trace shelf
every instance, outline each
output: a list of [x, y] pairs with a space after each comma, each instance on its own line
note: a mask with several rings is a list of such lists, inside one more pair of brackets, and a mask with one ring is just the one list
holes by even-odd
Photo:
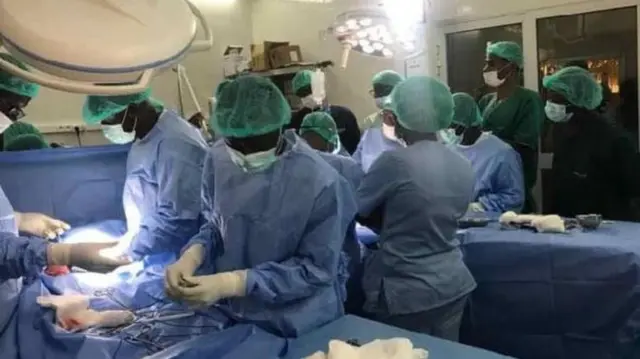
[[324, 61], [312, 63], [303, 63], [292, 65], [286, 67], [261, 71], [248, 71], [225, 77], [228, 79], [232, 79], [238, 76], [243, 75], [250, 74], [267, 77], [274, 77], [292, 75], [300, 71], [305, 70], [312, 70], [318, 68], [324, 68], [328, 67], [333, 66], [333, 62], [329, 60], [328, 61]]

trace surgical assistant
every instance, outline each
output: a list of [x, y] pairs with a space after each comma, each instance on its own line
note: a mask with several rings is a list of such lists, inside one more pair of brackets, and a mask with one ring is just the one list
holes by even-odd
[[[336, 151], [339, 140], [336, 124], [330, 115], [324, 112], [315, 112], [305, 116], [300, 131], [301, 136], [316, 150], [320, 156], [351, 184], [354, 195], [358, 188], [364, 174], [359, 165], [347, 154], [342, 154]], [[348, 264], [344, 266], [348, 270], [349, 278], [346, 284], [347, 298], [345, 305], [346, 312], [350, 314], [360, 314], [364, 301], [361, 285], [363, 249], [357, 238], [354, 218], [346, 236], [343, 248]]]
[[[300, 336], [343, 315], [343, 291], [338, 274], [343, 241], [357, 211], [351, 185], [299, 137], [292, 131], [282, 131], [290, 120], [290, 108], [280, 90], [268, 79], [252, 75], [240, 77], [226, 84], [219, 94], [212, 121], [215, 132], [223, 137], [210, 151], [205, 164], [203, 179], [203, 207], [207, 222], [186, 248], [179, 261], [168, 268], [165, 281], [168, 295], [194, 305], [209, 305], [218, 303], [239, 320], [252, 323], [277, 334], [289, 337]], [[200, 266], [209, 275], [193, 276]]]
[[16, 213], [0, 187], [0, 309], [0, 348], [2, 348], [2, 358], [13, 359], [18, 359], [16, 344], [17, 322], [16, 314], [23, 282], [22, 276], [32, 277], [40, 272], [45, 265], [70, 265], [82, 267], [91, 270], [114, 268], [124, 263], [101, 257], [100, 251], [113, 246], [114, 243], [89, 244], [85, 243], [69, 244], [49, 243], [41, 238], [19, 236], [18, 231], [31, 235], [42, 237], [60, 234], [70, 227], [63, 222], [38, 213]]
[[404, 80], [402, 76], [396, 72], [391, 70], [384, 70], [375, 75], [372, 80], [372, 88], [370, 92], [374, 99], [378, 111], [368, 116], [358, 123], [361, 132], [363, 133], [370, 128], [380, 127], [382, 124], [382, 116], [383, 104], [385, 103], [395, 86]]
[[[291, 120], [287, 128], [291, 128], [298, 131], [305, 116], [311, 112], [320, 111], [324, 111], [329, 113], [335, 121], [338, 128], [341, 143], [349, 154], [353, 154], [357, 147], [360, 140], [360, 132], [356, 118], [352, 111], [346, 107], [334, 105], [327, 105], [324, 83], [319, 90], [316, 86], [311, 86], [315, 73], [308, 70], [304, 70], [297, 73], [292, 80], [293, 91], [301, 100], [303, 108], [293, 113]], [[313, 93], [314, 90], [320, 93]]]
[[597, 213], [608, 219], [617, 220], [640, 220], [632, 209], [632, 198], [640, 198], [640, 160], [632, 142], [619, 128], [615, 127], [596, 111], [602, 100], [602, 89], [591, 73], [579, 67], [567, 67], [543, 79], [543, 85], [548, 91], [545, 111], [549, 120], [553, 121], [553, 142], [554, 154], [552, 166], [553, 185], [551, 189], [553, 195], [551, 205], [553, 212], [563, 216], [572, 217], [580, 214]]
[[[24, 108], [28, 105], [32, 98], [36, 97], [39, 92], [40, 86], [36, 84], [13, 75], [3, 70], [0, 70], [0, 150], [4, 150], [4, 137], [3, 133], [9, 126], [25, 116]], [[25, 65], [7, 53], [0, 53], [0, 58], [13, 64], [24, 70], [28, 70]]]
[[354, 160], [361, 166], [364, 172], [367, 172], [373, 163], [383, 152], [400, 148], [404, 145], [397, 139], [394, 132], [392, 114], [385, 110], [385, 106], [388, 105], [391, 92], [403, 79], [400, 75], [392, 71], [386, 70], [375, 75], [372, 82], [374, 99], [379, 110], [376, 114], [376, 120], [367, 128], [363, 134], [357, 149], [353, 156]]
[[470, 161], [475, 173], [474, 201], [469, 208], [475, 211], [485, 211], [501, 213], [508, 211], [520, 212], [524, 203], [524, 182], [520, 158], [517, 152], [509, 145], [490, 133], [481, 131], [482, 119], [473, 97], [465, 93], [457, 93], [453, 95], [455, 110], [451, 127], [444, 132], [445, 142], [461, 153]]
[[104, 97], [98, 96], [88, 96], [83, 109], [84, 121], [89, 124], [101, 124], [105, 137], [114, 143], [122, 144], [134, 141], [127, 158], [127, 175], [122, 199], [127, 222], [127, 234], [120, 240], [120, 244], [114, 256], [127, 256], [134, 260], [138, 260], [147, 255], [166, 253], [179, 254], [180, 250], [198, 230], [201, 224], [200, 207], [200, 194], [202, 171], [207, 146], [202, 134], [185, 120], [172, 111], [163, 109], [162, 105], [150, 97], [150, 91], [132, 95]]
[[544, 106], [538, 94], [533, 91], [520, 86], [520, 73], [523, 66], [523, 55], [520, 46], [513, 42], [498, 42], [490, 44], [487, 48], [487, 59], [483, 70], [483, 74], [486, 85], [495, 91], [482, 97], [479, 102], [479, 107], [484, 120], [483, 129], [489, 131], [512, 146], [519, 153], [523, 166], [523, 172], [525, 184], [525, 203], [522, 211], [527, 213], [536, 211], [536, 205], [533, 198], [532, 190], [536, 183], [537, 179], [538, 145], [544, 119]]
[[389, 110], [395, 117], [395, 134], [407, 147], [383, 153], [366, 174], [358, 191], [359, 220], [380, 233], [379, 248], [365, 259], [363, 286], [366, 298], [365, 308], [376, 320], [405, 329], [456, 341], [467, 296], [477, 285], [464, 263], [459, 241], [455, 237], [457, 222], [466, 212], [473, 195], [474, 175], [472, 167], [466, 159], [439, 141], [438, 132], [449, 127], [455, 110], [452, 96], [446, 85], [431, 77], [411, 77], [397, 86], [392, 93]]

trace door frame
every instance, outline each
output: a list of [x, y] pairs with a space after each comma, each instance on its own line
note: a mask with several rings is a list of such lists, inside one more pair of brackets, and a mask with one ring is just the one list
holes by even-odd
[[[560, 16], [566, 16], [631, 7], [636, 7], [636, 25], [639, 33], [637, 37], [637, 70], [640, 78], [640, 0], [593, 0], [584, 2], [556, 6], [532, 10], [522, 13], [497, 17], [493, 18], [458, 22], [442, 26], [436, 46], [439, 46], [442, 57], [437, 60], [441, 65], [440, 78], [446, 83], [448, 79], [448, 70], [446, 40], [447, 35], [449, 34], [520, 23], [522, 27], [522, 43], [524, 59], [534, 59], [535, 61], [525, 61], [523, 70], [524, 86], [539, 93], [538, 72], [537, 20], [541, 19]], [[540, 152], [538, 164], [538, 178], [534, 192], [534, 197], [542, 210], [543, 206], [542, 197], [542, 182], [541, 171], [545, 169], [551, 169], [553, 154]], [[638, 81], [638, 102], [640, 105], [640, 81]], [[638, 135], [640, 139], [640, 125]]]

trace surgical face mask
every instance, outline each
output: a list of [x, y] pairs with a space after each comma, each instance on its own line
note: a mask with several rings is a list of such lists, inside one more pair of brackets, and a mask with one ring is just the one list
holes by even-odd
[[495, 88], [499, 87], [504, 83], [506, 79], [500, 79], [498, 76], [498, 71], [495, 70], [493, 71], [484, 72], [483, 75], [485, 84], [493, 88]]
[[382, 109], [384, 105], [388, 98], [388, 96], [384, 96], [382, 97], [376, 97], [375, 100], [376, 106], [380, 109]]
[[560, 123], [569, 121], [573, 114], [567, 114], [566, 109], [566, 105], [557, 104], [549, 101], [547, 101], [545, 107], [545, 113], [548, 118], [553, 122]]
[[506, 65], [499, 70], [495, 70], [484, 72], [483, 73], [484, 83], [490, 87], [495, 88], [499, 87], [503, 85], [507, 78], [507, 76], [506, 76], [502, 79], [499, 78], [499, 72], [511, 65], [509, 64]]
[[319, 104], [317, 100], [312, 94], [302, 98], [301, 97], [302, 106], [310, 109], [314, 109], [320, 106], [320, 102]]
[[450, 128], [440, 131], [440, 137], [442, 142], [447, 145], [458, 145], [462, 142], [463, 134], [458, 135], [456, 134], [456, 130], [451, 128]]
[[271, 166], [277, 159], [276, 150], [278, 146], [275, 147], [266, 151], [258, 152], [246, 155], [241, 152], [234, 149], [227, 145], [226, 146], [227, 150], [233, 162], [246, 172], [256, 172], [264, 170]]
[[0, 112], [0, 134], [4, 132], [13, 122], [10, 118], [5, 115], [4, 113]]
[[102, 125], [101, 128], [104, 135], [109, 141], [115, 144], [125, 144], [131, 142], [135, 139], [135, 133], [133, 132], [128, 133], [124, 131], [121, 124], [117, 124], [113, 125]]

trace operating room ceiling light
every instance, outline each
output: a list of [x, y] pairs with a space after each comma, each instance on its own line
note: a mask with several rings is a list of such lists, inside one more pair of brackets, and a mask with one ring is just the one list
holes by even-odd
[[329, 30], [332, 34], [343, 46], [344, 51], [341, 65], [344, 69], [347, 64], [349, 54], [352, 50], [365, 55], [383, 58], [392, 58], [397, 50], [402, 50], [408, 52], [415, 52], [417, 39], [414, 32], [410, 31], [399, 31], [393, 25], [391, 20], [381, 8], [372, 8], [370, 9], [358, 9], [345, 12], [339, 15], [333, 25]]
[[[206, 51], [212, 47], [213, 42], [212, 33], [203, 14], [189, 0], [152, 1], [89, 0], [0, 0], [0, 38], [5, 49], [14, 56], [28, 65], [30, 71], [26, 71], [0, 58], [0, 68], [15, 75], [50, 88], [76, 93], [102, 95], [113, 95], [137, 93], [149, 88], [151, 79], [160, 71], [176, 65], [190, 52]], [[204, 40], [195, 39], [199, 22], [204, 32]]]

